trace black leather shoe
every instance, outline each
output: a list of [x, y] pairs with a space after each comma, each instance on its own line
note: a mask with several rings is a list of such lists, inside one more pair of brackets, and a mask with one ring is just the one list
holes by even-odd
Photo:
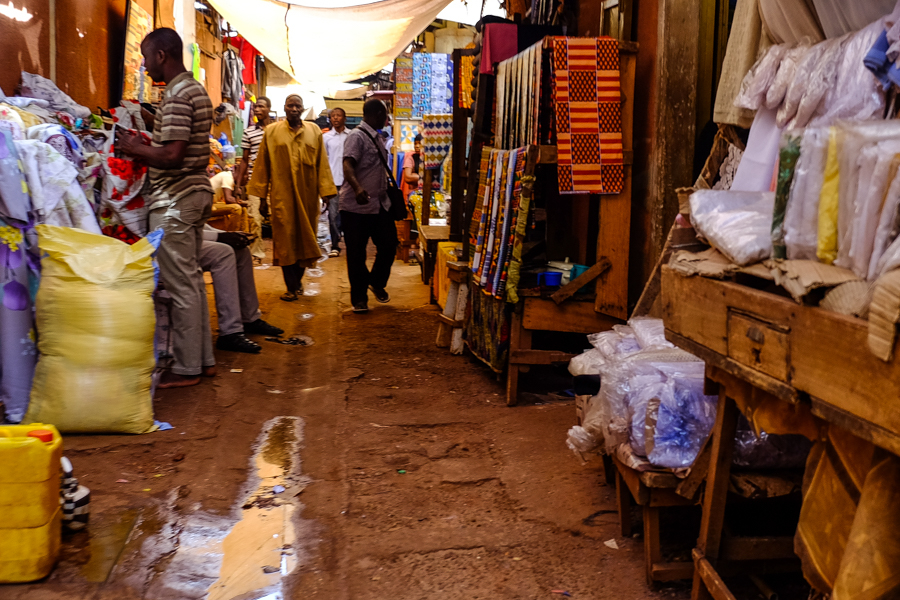
[[359, 314], [368, 312], [368, 306], [366, 302], [358, 302], [353, 304], [353, 312]]
[[243, 333], [235, 333], [227, 335], [220, 335], [217, 340], [216, 344], [216, 348], [220, 350], [256, 354], [262, 351], [262, 347], [254, 342], [246, 338]]
[[385, 289], [377, 289], [373, 286], [369, 286], [374, 295], [376, 299], [379, 303], [388, 303], [390, 300], [390, 296]]
[[244, 334], [256, 334], [268, 336], [281, 336], [285, 331], [268, 323], [261, 319], [258, 319], [249, 323], [244, 323]]

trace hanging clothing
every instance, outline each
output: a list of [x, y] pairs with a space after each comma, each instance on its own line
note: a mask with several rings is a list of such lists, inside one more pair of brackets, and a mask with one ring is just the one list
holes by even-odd
[[750, 128], [755, 114], [752, 110], [735, 107], [734, 102], [739, 93], [742, 81], [757, 59], [772, 43], [763, 31], [759, 8], [759, 0], [737, 0], [733, 23], [728, 39], [726, 53], [716, 94], [714, 113], [714, 123], [735, 125], [744, 128]]
[[513, 24], [500, 23], [485, 24], [483, 39], [481, 59], [479, 72], [483, 74], [494, 74], [493, 65], [514, 56], [518, 51], [517, 25]]
[[859, 30], [876, 20], [891, 13], [895, 6], [897, 0], [867, 0], [863, 2], [842, 0], [812, 0], [819, 21], [825, 36], [829, 38], [839, 37], [845, 34]]
[[795, 44], [805, 39], [817, 44], [825, 38], [818, 20], [812, 0], [759, 0], [759, 10], [763, 28], [767, 36], [776, 44], [786, 43]]
[[230, 48], [223, 53], [222, 68], [222, 93], [223, 97], [228, 98], [228, 102], [238, 109], [242, 95], [242, 73], [244, 66], [240, 58], [234, 50]]
[[320, 130], [313, 122], [303, 122], [299, 130], [294, 132], [286, 120], [266, 127], [259, 149], [253, 175], [247, 188], [248, 194], [268, 199], [273, 231], [274, 265], [292, 265], [302, 261], [312, 267], [321, 255], [316, 236], [319, 213], [319, 198], [337, 195]]
[[231, 45], [236, 48], [243, 64], [242, 76], [242, 80], [245, 85], [253, 85], [257, 84], [256, 66], [257, 58], [260, 54], [258, 50], [240, 35], [239, 35], [231, 38]]

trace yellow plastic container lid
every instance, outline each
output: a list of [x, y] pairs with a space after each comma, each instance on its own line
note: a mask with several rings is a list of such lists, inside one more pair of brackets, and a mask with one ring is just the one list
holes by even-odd
[[[62, 456], [63, 440], [57, 429], [52, 425], [33, 423], [18, 425], [0, 425], [0, 484], [9, 483], [36, 483], [55, 478], [57, 487], [60, 474], [60, 460]], [[53, 435], [50, 441], [41, 441], [47, 438], [47, 432]], [[4, 504], [0, 497], [0, 505]]]

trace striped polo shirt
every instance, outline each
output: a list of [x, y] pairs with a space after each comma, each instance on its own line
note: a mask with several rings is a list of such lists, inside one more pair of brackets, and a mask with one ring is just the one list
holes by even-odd
[[241, 146], [247, 157], [248, 163], [248, 178], [252, 175], [260, 144], [263, 138], [265, 128], [258, 123], [254, 123], [249, 129], [245, 130]]
[[184, 141], [188, 143], [184, 159], [180, 167], [169, 169], [149, 168], [150, 209], [164, 207], [191, 193], [202, 191], [213, 192], [206, 171], [210, 158], [209, 139], [214, 109], [207, 93], [201, 84], [193, 78], [191, 72], [187, 71], [178, 75], [167, 85], [164, 98], [157, 113], [152, 139], [152, 146], [160, 147], [169, 142]]

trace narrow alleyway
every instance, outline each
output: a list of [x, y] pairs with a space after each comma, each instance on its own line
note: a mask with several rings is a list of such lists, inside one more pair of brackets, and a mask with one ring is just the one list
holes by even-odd
[[[286, 329], [286, 336], [310, 336], [313, 346], [292, 346], [256, 339], [265, 348], [259, 356], [220, 353], [219, 375], [195, 388], [158, 392], [155, 416], [175, 428], [139, 436], [67, 436], [66, 451], [82, 483], [93, 489], [90, 529], [66, 537], [59, 565], [46, 582], [0, 588], [3, 600], [254, 599], [502, 599], [563, 598], [554, 589], [581, 599], [635, 600], [686, 596], [683, 586], [652, 591], [645, 583], [641, 540], [620, 538], [613, 490], [603, 485], [598, 459], [583, 463], [565, 447], [565, 432], [574, 422], [574, 404], [561, 402], [505, 407], [502, 382], [467, 356], [453, 356], [434, 345], [437, 309], [430, 304], [417, 267], [398, 265], [389, 288], [394, 300], [361, 316], [350, 313], [343, 258], [326, 260], [307, 282], [308, 295], [294, 304], [278, 301], [282, 282], [278, 268], [256, 270], [265, 319]], [[274, 561], [265, 549], [254, 538], [275, 538]], [[618, 550], [603, 544], [615, 539]]]

